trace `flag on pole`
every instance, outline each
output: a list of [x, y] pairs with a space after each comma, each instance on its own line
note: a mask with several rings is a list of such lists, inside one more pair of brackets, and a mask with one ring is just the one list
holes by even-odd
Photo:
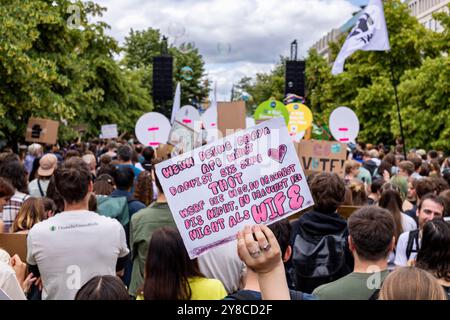
[[335, 75], [342, 73], [344, 65], [346, 59], [357, 50], [370, 51], [385, 51], [390, 50], [389, 40], [384, 13], [382, 2], [381, 0], [370, 0], [368, 4], [359, 17], [359, 18], [355, 25], [349, 34], [334, 63], [332, 70], [332, 74]]
[[177, 85], [173, 103], [171, 118], [171, 124], [173, 124], [175, 120], [176, 116], [176, 115], [180, 109], [181, 101], [181, 89], [180, 84], [178, 81]]

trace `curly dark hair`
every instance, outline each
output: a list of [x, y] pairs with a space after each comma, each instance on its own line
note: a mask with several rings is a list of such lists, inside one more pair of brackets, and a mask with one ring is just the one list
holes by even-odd
[[442, 219], [435, 219], [430, 221], [429, 221], [424, 225], [422, 239], [421, 247], [418, 253], [416, 261], [416, 267], [426, 270], [434, 274], [438, 278], [446, 281], [450, 281], [450, 225]]
[[147, 171], [145, 170], [140, 173], [137, 178], [137, 181], [135, 186], [134, 197], [138, 200], [145, 204], [146, 206], [150, 205], [153, 200], [154, 195], [153, 188], [153, 182], [152, 173], [151, 171]]

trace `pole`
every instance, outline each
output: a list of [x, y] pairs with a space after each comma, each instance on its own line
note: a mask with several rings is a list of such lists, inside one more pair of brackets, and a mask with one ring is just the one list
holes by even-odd
[[391, 78], [394, 91], [395, 101], [396, 99], [397, 110], [399, 121], [400, 128], [402, 141], [403, 143], [403, 151], [405, 159], [406, 160], [407, 159], [406, 148], [406, 141], [405, 141], [403, 129], [401, 116], [400, 111], [400, 107], [397, 92], [397, 86], [396, 81], [394, 75], [394, 67], [393, 62], [392, 55], [390, 52], [389, 57], [390, 55], [390, 60]]

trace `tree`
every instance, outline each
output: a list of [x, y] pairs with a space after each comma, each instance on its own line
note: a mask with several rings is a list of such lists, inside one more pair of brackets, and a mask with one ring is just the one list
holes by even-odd
[[[203, 80], [205, 76], [204, 62], [196, 47], [190, 43], [184, 43], [177, 47], [172, 46], [168, 48], [168, 52], [173, 58], [173, 89], [179, 81], [181, 85], [181, 103], [182, 105], [199, 103], [206, 99], [209, 93], [209, 88]], [[163, 45], [162, 40], [162, 35], [159, 30], [148, 28], [147, 30], [141, 31], [137, 31], [131, 30], [125, 41], [124, 49], [125, 55], [121, 63], [127, 68], [131, 70], [141, 70], [144, 75], [142, 79], [142, 85], [148, 89], [148, 94], [150, 95], [152, 88], [153, 58], [162, 54]], [[157, 106], [156, 111], [163, 113], [170, 118], [171, 106], [170, 105]]]
[[105, 35], [104, 30], [109, 27], [104, 22], [88, 23], [88, 16], [101, 16], [105, 9], [92, 2], [57, 0], [5, 0], [0, 7], [0, 27], [2, 34], [0, 38], [0, 115], [0, 131], [14, 148], [17, 139], [22, 139], [28, 117], [35, 116], [67, 121], [69, 126], [64, 126], [61, 131], [66, 137], [75, 134], [68, 128], [81, 124], [87, 127], [87, 136], [98, 135], [101, 124], [117, 123], [120, 129], [131, 130], [139, 114], [152, 109], [151, 102], [140, 86], [140, 79], [123, 72], [113, 58], [119, 51], [119, 46], [114, 39]]

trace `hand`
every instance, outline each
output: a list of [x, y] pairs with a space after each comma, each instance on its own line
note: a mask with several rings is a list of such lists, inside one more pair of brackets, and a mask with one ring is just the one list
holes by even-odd
[[22, 288], [25, 294], [27, 294], [29, 291], [33, 283], [37, 281], [39, 279], [35, 277], [34, 277], [33, 273], [30, 273], [23, 282], [22, 284]]
[[[266, 225], [254, 225], [253, 228], [246, 226], [243, 231], [238, 232], [237, 239], [238, 237], [238, 254], [241, 260], [251, 269], [258, 273], [269, 273], [282, 263], [280, 247], [272, 231]], [[254, 240], [253, 233], [255, 236], [257, 241]]]
[[10, 263], [14, 270], [15, 270], [16, 276], [19, 282], [19, 283], [23, 283], [24, 279], [25, 280], [27, 269], [27, 265], [23, 262], [21, 261], [20, 257], [16, 254], [10, 259]]
[[40, 276], [35, 282], [35, 286], [37, 287], [39, 291], [42, 291], [43, 287], [42, 279]]

